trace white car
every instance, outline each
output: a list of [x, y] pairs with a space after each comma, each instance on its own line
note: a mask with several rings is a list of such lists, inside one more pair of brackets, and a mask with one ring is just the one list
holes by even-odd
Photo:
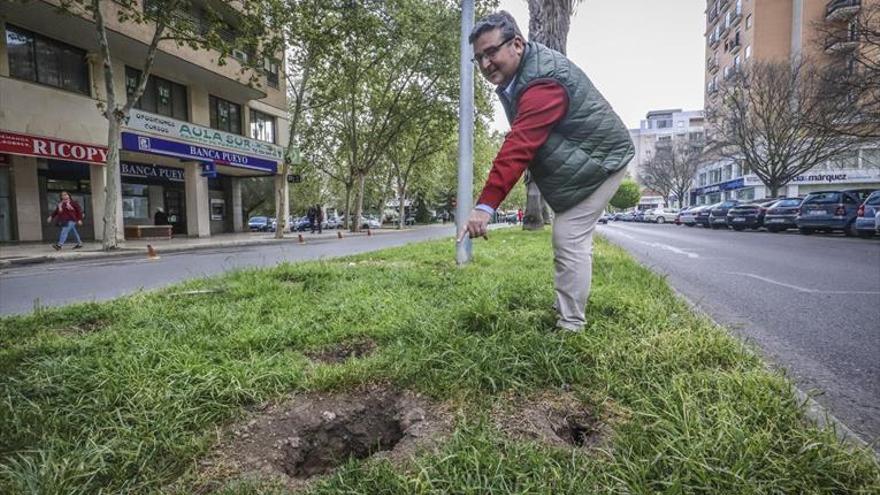
[[664, 223], [673, 221], [680, 210], [673, 208], [656, 208], [646, 212], [644, 216], [645, 221], [649, 222], [662, 224]]

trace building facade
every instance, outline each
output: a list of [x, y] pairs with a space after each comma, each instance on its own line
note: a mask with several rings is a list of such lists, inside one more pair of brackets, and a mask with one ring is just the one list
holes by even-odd
[[[656, 155], [658, 149], [669, 147], [683, 141], [696, 146], [701, 146], [704, 141], [704, 114], [703, 110], [687, 111], [680, 109], [671, 109], [667, 110], [656, 110], [648, 112], [645, 119], [640, 122], [640, 129], [630, 129], [630, 134], [635, 147], [635, 154], [628, 167], [628, 174], [641, 184], [640, 173], [645, 163]], [[649, 209], [664, 206], [664, 198], [656, 193], [648, 190], [644, 188], [638, 209]]]
[[[241, 180], [248, 177], [274, 176], [277, 183], [288, 130], [283, 57], [263, 61], [258, 85], [248, 84], [249, 73], [235, 57], [222, 65], [217, 63], [218, 53], [160, 43], [146, 89], [124, 125], [120, 145], [121, 190], [117, 202], [117, 225], [123, 227], [153, 224], [156, 212], [162, 209], [175, 234], [199, 237], [245, 230], [241, 204]], [[45, 223], [63, 189], [82, 205], [85, 215], [81, 236], [87, 239], [101, 239], [105, 197], [108, 122], [98, 108], [106, 98], [101, 61], [93, 23], [84, 18], [57, 13], [57, 0], [0, 4], [0, 225], [0, 241], [45, 241], [56, 236], [55, 227]], [[117, 22], [114, 2], [103, 2], [117, 98], [122, 98], [134, 89], [152, 33], [152, 26]], [[233, 11], [228, 20], [230, 33], [235, 31]], [[181, 13], [198, 20], [198, 12]], [[234, 56], [247, 57], [242, 51]]]
[[[823, 64], [838, 64], [845, 68], [849, 51], [860, 49], [858, 41], [850, 36], [852, 19], [868, 4], [877, 4], [878, 0], [708, 0], [706, 14], [705, 109], [720, 104], [717, 88], [732, 78], [752, 60], [770, 61], [805, 56]], [[880, 188], [880, 142], [821, 165], [796, 178], [780, 194], [799, 196], [814, 190], [845, 187]], [[704, 164], [695, 178], [690, 200], [695, 204], [709, 204], [726, 199], [762, 199], [770, 194], [758, 178], [741, 162], [715, 161]], [[826, 31], [836, 33], [826, 39]]]

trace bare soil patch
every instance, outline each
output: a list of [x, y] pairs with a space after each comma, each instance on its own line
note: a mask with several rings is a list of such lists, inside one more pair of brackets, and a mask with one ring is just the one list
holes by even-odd
[[598, 446], [607, 438], [610, 431], [608, 424], [586, 405], [569, 393], [557, 393], [545, 392], [537, 396], [528, 398], [514, 397], [498, 401], [492, 412], [492, 416], [496, 427], [512, 438], [536, 441], [561, 447], [588, 449]]
[[294, 490], [307, 487], [312, 479], [329, 472], [352, 459], [384, 458], [396, 463], [404, 462], [423, 449], [434, 449], [452, 430], [451, 413], [416, 394], [400, 392], [379, 385], [356, 391], [333, 394], [303, 394], [257, 412], [244, 423], [232, 427], [214, 453], [200, 463], [199, 479], [204, 480], [202, 492], [209, 492], [234, 479], [250, 478], [278, 482]]
[[342, 342], [320, 350], [305, 353], [311, 360], [329, 364], [338, 364], [356, 358], [360, 358], [372, 354], [376, 349], [376, 344], [373, 340], [363, 340], [347, 342]]

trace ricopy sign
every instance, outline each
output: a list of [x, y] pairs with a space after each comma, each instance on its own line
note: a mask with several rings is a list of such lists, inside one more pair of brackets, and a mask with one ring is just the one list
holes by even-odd
[[168, 138], [172, 140], [181, 141], [214, 148], [223, 148], [241, 154], [249, 155], [281, 163], [284, 157], [284, 151], [282, 147], [269, 143], [239, 135], [229, 133], [155, 114], [138, 110], [132, 110], [125, 125], [127, 129], [144, 132]]
[[107, 156], [107, 147], [82, 143], [73, 142], [37, 136], [15, 133], [0, 130], [0, 153], [6, 153], [87, 163], [97, 165], [105, 165]]

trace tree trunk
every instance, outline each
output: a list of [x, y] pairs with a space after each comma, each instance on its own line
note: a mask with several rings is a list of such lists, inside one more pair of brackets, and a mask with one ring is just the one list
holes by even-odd
[[106, 175], [104, 212], [103, 219], [103, 232], [102, 249], [106, 251], [116, 249], [121, 241], [116, 219], [117, 215], [117, 199], [120, 193], [121, 183], [119, 152], [121, 122], [112, 115], [108, 120], [108, 150], [105, 171]]
[[[567, 36], [570, 25], [570, 18], [573, 11], [574, 0], [528, 0], [530, 40], [540, 43], [563, 54], [566, 53]], [[537, 187], [527, 175], [526, 183], [527, 193], [527, 202], [523, 222], [523, 230], [542, 230], [545, 222], [549, 223], [551, 215]]]
[[542, 230], [544, 226], [544, 220], [542, 211], [544, 202], [534, 181], [530, 180], [526, 182], [527, 194], [527, 201], [523, 219], [523, 230]]
[[405, 206], [405, 191], [406, 185], [399, 185], [397, 198], [399, 203], [399, 215], [398, 226], [400, 230], [405, 229], [405, 222], [406, 218], [405, 215], [406, 211]]
[[351, 191], [354, 183], [345, 183], [345, 215], [344, 226], [345, 230], [349, 230], [351, 225]]
[[365, 183], [366, 174], [363, 172], [359, 172], [357, 177], [358, 183], [358, 188], [356, 196], [355, 217], [355, 221], [352, 226], [351, 232], [359, 232], [361, 227], [360, 222], [363, 212], [363, 206]]
[[[286, 205], [289, 204], [288, 185], [286, 179], [287, 175], [286, 170], [284, 171], [280, 189], [275, 189], [275, 207], [276, 229], [274, 237], [278, 239], [284, 238], [283, 237], [287, 223]], [[287, 168], [286, 162], [283, 168]]]

